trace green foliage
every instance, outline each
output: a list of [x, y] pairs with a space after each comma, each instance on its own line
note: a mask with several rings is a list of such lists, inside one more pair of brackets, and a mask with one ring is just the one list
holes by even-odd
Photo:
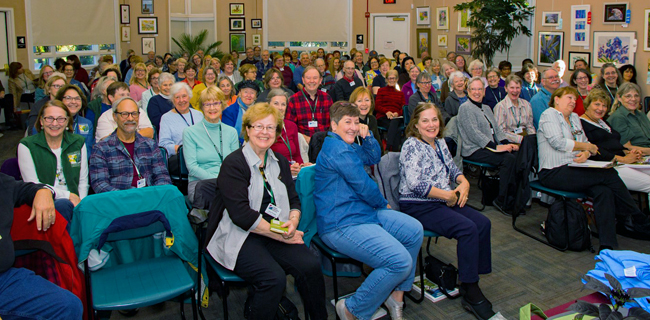
[[181, 49], [173, 53], [176, 57], [181, 56], [185, 51], [191, 55], [195, 53], [199, 50], [203, 50], [205, 55], [209, 55], [213, 57], [222, 58], [224, 54], [218, 47], [222, 44], [222, 41], [218, 41], [213, 43], [206, 46], [203, 44], [206, 40], [208, 34], [208, 30], [204, 29], [198, 35], [194, 36], [189, 35], [184, 33], [180, 35], [178, 40], [172, 37], [172, 39], [176, 45]]
[[470, 8], [471, 14], [468, 25], [471, 29], [472, 56], [483, 60], [487, 66], [493, 66], [493, 59], [495, 54], [504, 50], [509, 51], [511, 41], [520, 34], [531, 36], [531, 31], [524, 23], [533, 15], [534, 7], [530, 6], [526, 0], [472, 0], [474, 1], [459, 4], [454, 6], [455, 11], [461, 11]]
[[607, 304], [601, 304], [597, 306], [584, 301], [578, 301], [569, 307], [568, 310], [574, 311], [582, 315], [597, 317], [601, 319], [650, 319], [650, 313], [638, 307], [634, 307], [630, 308], [625, 318], [618, 310], [628, 302], [632, 302], [636, 298], [642, 298], [650, 295], [650, 289], [642, 288], [633, 288], [623, 289], [619, 281], [609, 274], [605, 273], [604, 276], [609, 281], [609, 286], [586, 274], [583, 278], [585, 282], [583, 289], [588, 289], [601, 292], [606, 295], [615, 302], [613, 307]]

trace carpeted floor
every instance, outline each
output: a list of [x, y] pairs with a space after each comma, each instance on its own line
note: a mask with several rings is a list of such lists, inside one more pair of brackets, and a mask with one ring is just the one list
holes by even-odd
[[[495, 311], [500, 311], [507, 319], [518, 319], [519, 308], [531, 301], [543, 309], [548, 309], [591, 293], [591, 291], [581, 291], [580, 277], [594, 267], [594, 254], [588, 251], [578, 252], [562, 252], [555, 250], [513, 230], [512, 219], [498, 212], [492, 207], [487, 207], [483, 212], [492, 221], [492, 247], [493, 273], [481, 277], [480, 284], [485, 294], [493, 304]], [[434, 304], [427, 300], [418, 305], [408, 300], [404, 315], [408, 319], [474, 319], [474, 317], [462, 309], [459, 300], [443, 300]], [[167, 302], [155, 306], [141, 309], [133, 319], [180, 319], [178, 304]], [[547, 209], [534, 202], [528, 214], [518, 219], [518, 226], [534, 234], [539, 234], [539, 223], [545, 219]], [[4, 131], [4, 136], [0, 138], [0, 163], [8, 158], [15, 157], [17, 144], [24, 132], [20, 131]], [[442, 260], [456, 264], [456, 241], [442, 238], [431, 249], [432, 254]], [[233, 288], [228, 299], [230, 319], [243, 319], [243, 306], [246, 296], [246, 288]], [[619, 249], [650, 253], [650, 247], [647, 241], [635, 240], [619, 236]], [[203, 311], [208, 319], [223, 319], [222, 304], [220, 298], [215, 294], [210, 297], [210, 306]], [[342, 294], [354, 291], [364, 279], [361, 278], [339, 278], [339, 290]], [[289, 277], [287, 287], [287, 295], [298, 307], [302, 315], [302, 305], [298, 294], [294, 289], [293, 280]], [[473, 186], [470, 198], [470, 204], [478, 205], [480, 201], [480, 192], [476, 187], [476, 179], [469, 179]], [[325, 277], [328, 301], [333, 298], [331, 278]], [[330, 319], [336, 318], [334, 308], [328, 303]], [[122, 319], [126, 317], [114, 312], [110, 319]], [[186, 315], [191, 317], [191, 309], [186, 304]], [[594, 247], [598, 249], [598, 239], [593, 239]]]

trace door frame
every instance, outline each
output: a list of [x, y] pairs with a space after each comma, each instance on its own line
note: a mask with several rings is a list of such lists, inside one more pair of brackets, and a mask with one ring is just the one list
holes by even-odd
[[[7, 48], [9, 56], [9, 62], [17, 61], [17, 45], [15, 42], [16, 37], [15, 32], [15, 17], [13, 8], [4, 7], [0, 7], [0, 11], [6, 12], [7, 30], [7, 36], [8, 48]], [[4, 70], [4, 66], [0, 66], [0, 69]]]
[[[410, 13], [370, 13], [370, 32], [369, 43], [368, 47], [372, 50], [376, 50], [375, 45], [374, 21], [375, 17], [400, 17], [405, 16], [407, 26], [408, 26], [407, 36], [406, 40], [407, 40], [407, 49], [398, 48], [394, 48], [401, 51], [406, 50], [408, 53], [410, 50], [411, 31], [410, 18]], [[394, 58], [392, 57], [385, 57], [390, 60]]]

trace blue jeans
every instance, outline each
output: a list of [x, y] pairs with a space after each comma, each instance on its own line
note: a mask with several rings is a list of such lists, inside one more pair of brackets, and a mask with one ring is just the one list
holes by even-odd
[[21, 268], [11, 268], [0, 274], [0, 317], [4, 319], [36, 319], [40, 320], [53, 319], [82, 319], [83, 309], [82, 303], [77, 297], [67, 290], [61, 288], [39, 276], [35, 275], [32, 271]]
[[346, 307], [354, 316], [362, 320], [370, 319], [375, 312], [393, 291], [410, 291], [414, 280], [417, 257], [422, 244], [423, 236], [423, 229], [421, 224], [415, 219], [400, 212], [388, 209], [377, 210], [377, 217], [380, 224], [363, 224], [343, 227], [319, 236], [329, 247], [350, 257], [366, 264], [374, 269], [354, 294], [346, 300]]

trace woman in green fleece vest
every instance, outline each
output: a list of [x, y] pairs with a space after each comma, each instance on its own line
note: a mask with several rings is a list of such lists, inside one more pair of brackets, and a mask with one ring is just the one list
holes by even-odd
[[23, 181], [47, 184], [55, 189], [55, 209], [69, 221], [71, 221], [73, 209], [88, 193], [89, 186], [88, 179], [88, 165], [87, 153], [83, 137], [72, 133], [71, 113], [60, 100], [51, 100], [46, 103], [40, 111], [35, 126], [38, 133], [21, 140], [18, 149], [18, 158]]

